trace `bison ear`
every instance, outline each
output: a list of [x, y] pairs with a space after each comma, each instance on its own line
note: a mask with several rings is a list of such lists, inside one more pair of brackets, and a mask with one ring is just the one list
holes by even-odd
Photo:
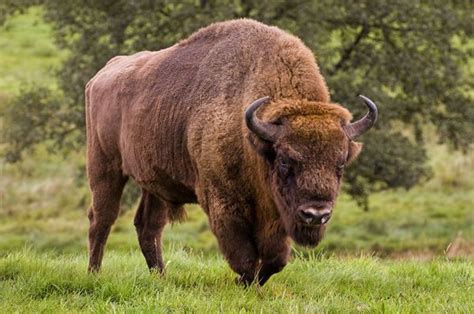
[[252, 134], [248, 134], [248, 141], [249, 141], [252, 148], [260, 155], [270, 162], [273, 162], [275, 158], [275, 152], [273, 147], [273, 143], [261, 140], [256, 136]]
[[353, 162], [358, 156], [360, 153], [363, 146], [363, 144], [359, 142], [356, 142], [350, 141], [348, 154], [347, 161], [346, 163], [349, 164]]

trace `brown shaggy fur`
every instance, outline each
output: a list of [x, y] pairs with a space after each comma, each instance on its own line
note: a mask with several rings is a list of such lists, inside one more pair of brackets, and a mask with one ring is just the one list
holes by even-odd
[[[239, 274], [241, 282], [248, 283], [256, 279], [261, 285], [273, 274], [281, 270], [287, 262], [290, 251], [290, 238], [301, 244], [313, 246], [319, 242], [324, 232], [324, 225], [306, 226], [296, 219], [297, 208], [309, 202], [315, 202], [333, 205], [339, 188], [341, 174], [336, 170], [354, 158], [361, 146], [348, 140], [341, 127], [351, 119], [350, 113], [341, 106], [329, 103], [329, 93], [312, 53], [299, 39], [280, 30], [251, 20], [243, 19], [214, 24], [201, 30], [170, 48], [155, 52], [146, 51], [129, 56], [116, 56], [86, 85], [88, 173], [93, 200], [89, 213], [90, 222], [89, 241], [90, 259], [89, 270], [99, 270], [107, 236], [118, 214], [121, 193], [128, 178], [132, 178], [144, 189], [135, 222], [140, 245], [149, 268], [163, 271], [160, 243], [161, 232], [167, 221], [181, 218], [184, 204], [199, 202], [209, 217], [210, 226], [217, 238], [221, 250], [233, 270]], [[243, 117], [248, 104], [263, 96], [270, 96], [273, 101], [259, 112], [261, 118], [281, 125], [284, 131], [276, 143], [264, 142], [246, 128]]]

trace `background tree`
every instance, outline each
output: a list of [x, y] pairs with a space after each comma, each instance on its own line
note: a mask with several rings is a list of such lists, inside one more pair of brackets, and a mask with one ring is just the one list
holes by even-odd
[[367, 207], [367, 195], [374, 190], [401, 187], [409, 188], [428, 175], [424, 138], [424, 124], [434, 124], [440, 139], [456, 148], [468, 149], [474, 139], [474, 109], [471, 90], [473, 82], [465, 68], [466, 64], [472, 64], [472, 51], [465, 43], [472, 39], [471, 1], [421, 1], [407, 0], [385, 1], [351, 1], [335, 0], [315, 1], [295, 0], [291, 1], [271, 0], [210, 1], [202, 0], [166, 1], [126, 0], [78, 1], [38, 0], [10, 3], [0, 13], [0, 22], [9, 14], [33, 4], [41, 3], [44, 8], [45, 19], [53, 24], [57, 44], [70, 52], [57, 76], [61, 93], [52, 92], [46, 97], [44, 88], [31, 88], [12, 101], [4, 114], [8, 161], [18, 160], [23, 152], [46, 140], [59, 147], [82, 147], [84, 143], [84, 104], [83, 93], [85, 84], [111, 57], [121, 54], [129, 54], [142, 50], [158, 50], [169, 46], [212, 22], [234, 18], [247, 17], [277, 26], [299, 36], [315, 53], [330, 88], [333, 100], [347, 106], [357, 117], [365, 112], [364, 106], [356, 102], [356, 95], [362, 93], [376, 100], [380, 107], [380, 120], [375, 130], [363, 139], [365, 148], [359, 160], [346, 174], [346, 189], [362, 206]]

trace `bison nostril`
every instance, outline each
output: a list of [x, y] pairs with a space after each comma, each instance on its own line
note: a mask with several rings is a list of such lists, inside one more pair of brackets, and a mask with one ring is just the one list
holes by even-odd
[[330, 213], [323, 215], [321, 218], [321, 224], [325, 224], [326, 223], [330, 220], [331, 216], [331, 214]]
[[317, 217], [317, 211], [314, 209], [310, 208], [310, 209], [301, 210], [300, 212], [300, 216], [303, 220], [305, 222], [309, 224], [311, 224]]
[[322, 209], [318, 210], [314, 208], [307, 208], [299, 211], [298, 213], [302, 221], [308, 224], [324, 224], [328, 222], [331, 216], [331, 210], [327, 208]]

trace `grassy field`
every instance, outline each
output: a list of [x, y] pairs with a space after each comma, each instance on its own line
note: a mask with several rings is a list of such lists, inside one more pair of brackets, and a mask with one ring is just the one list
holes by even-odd
[[277, 275], [263, 288], [253, 287], [244, 289], [233, 284], [234, 276], [220, 258], [191, 256], [184, 250], [174, 250], [168, 257], [167, 274], [163, 277], [148, 273], [143, 267], [143, 262], [137, 253], [110, 253], [101, 274], [92, 276], [85, 273], [86, 257], [82, 254], [72, 256], [40, 254], [23, 250], [0, 260], [0, 295], [3, 311], [60, 312], [122, 312], [219, 312], [234, 313], [253, 312], [276, 313], [310, 313], [373, 312], [402, 313], [417, 312], [432, 313], [436, 312], [469, 313], [474, 309], [473, 265], [465, 261], [450, 261], [439, 259], [423, 264], [412, 261], [396, 262], [379, 260], [372, 257], [342, 258], [314, 257], [294, 260], [285, 271]]
[[18, 92], [24, 85], [33, 83], [50, 84], [54, 84], [52, 72], [59, 66], [61, 58], [66, 54], [58, 50], [51, 39], [51, 27], [43, 22], [41, 18], [41, 12], [38, 8], [34, 8], [26, 15], [20, 15], [8, 20], [6, 24], [0, 27], [0, 93], [4, 95]]
[[[292, 261], [283, 272], [273, 277], [265, 287], [244, 289], [233, 284], [234, 275], [218, 253], [215, 239], [209, 230], [206, 217], [197, 205], [187, 205], [188, 218], [185, 223], [166, 227], [163, 247], [168, 273], [162, 278], [149, 274], [139, 250], [132, 222], [136, 205], [123, 205], [121, 214], [110, 236], [105, 255], [103, 273], [89, 276], [86, 272], [86, 238], [88, 223], [85, 211], [91, 201], [84, 175], [84, 152], [78, 152], [65, 158], [46, 153], [41, 147], [16, 165], [2, 164], [0, 180], [0, 296], [2, 312], [106, 312], [180, 311], [185, 312], [334, 312], [474, 312], [474, 265], [474, 154], [453, 152], [431, 140], [430, 159], [435, 177], [409, 191], [402, 190], [377, 193], [370, 197], [371, 210], [365, 213], [346, 195], [341, 196], [323, 243], [315, 250], [294, 249]], [[23, 84], [40, 79], [43, 83], [54, 84], [50, 70], [59, 64], [64, 52], [59, 52], [52, 43], [50, 27], [41, 22], [39, 9], [34, 9], [27, 14], [11, 19], [0, 31], [0, 102], [17, 93]]]

